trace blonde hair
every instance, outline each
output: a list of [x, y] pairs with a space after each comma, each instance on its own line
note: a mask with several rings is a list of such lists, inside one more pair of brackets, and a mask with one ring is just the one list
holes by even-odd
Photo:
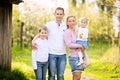
[[79, 19], [80, 25], [82, 22], [83, 21], [87, 23], [87, 27], [88, 25], [90, 20], [88, 18], [84, 17], [80, 18]]

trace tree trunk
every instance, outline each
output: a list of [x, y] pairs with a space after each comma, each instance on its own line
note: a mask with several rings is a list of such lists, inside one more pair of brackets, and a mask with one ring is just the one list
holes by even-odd
[[11, 39], [12, 34], [11, 36], [12, 32], [12, 4], [4, 4], [0, 3], [0, 70], [11, 70], [11, 41], [12, 37]]
[[82, 4], [84, 4], [86, 0], [82, 0]]

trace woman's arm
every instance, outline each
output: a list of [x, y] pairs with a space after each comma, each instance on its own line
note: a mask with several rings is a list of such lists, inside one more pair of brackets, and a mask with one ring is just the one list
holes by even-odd
[[69, 48], [78, 48], [83, 47], [81, 45], [73, 43], [72, 41], [72, 37], [70, 33], [66, 31], [64, 34], [64, 40], [66, 44]]

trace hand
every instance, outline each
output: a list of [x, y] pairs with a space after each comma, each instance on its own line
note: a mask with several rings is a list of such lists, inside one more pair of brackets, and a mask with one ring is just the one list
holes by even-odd
[[37, 49], [37, 44], [36, 43], [32, 43], [32, 49]]

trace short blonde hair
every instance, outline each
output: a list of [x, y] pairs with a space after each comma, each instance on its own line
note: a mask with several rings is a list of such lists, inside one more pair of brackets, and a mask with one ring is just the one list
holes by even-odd
[[89, 19], [85, 17], [81, 17], [83, 18], [79, 18], [79, 22], [81, 23], [82, 21], [86, 21], [84, 22], [89, 23]]

